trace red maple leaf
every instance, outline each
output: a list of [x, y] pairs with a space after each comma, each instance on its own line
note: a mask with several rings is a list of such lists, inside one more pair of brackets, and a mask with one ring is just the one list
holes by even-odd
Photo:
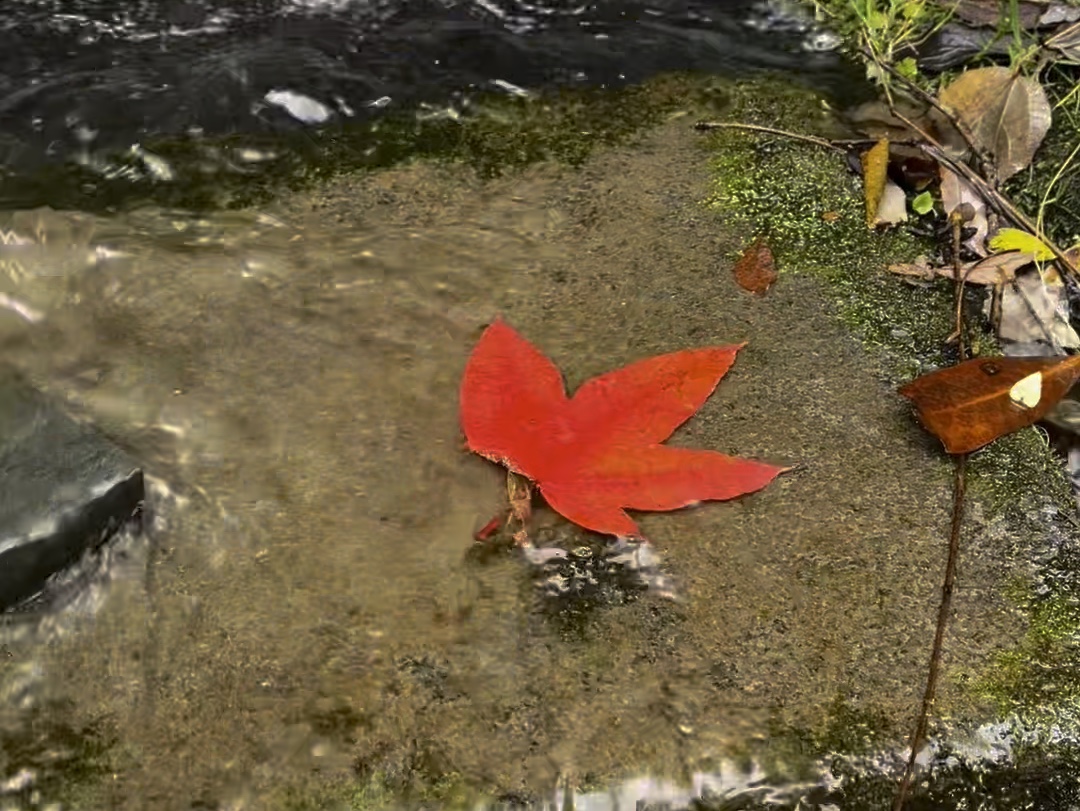
[[536, 348], [500, 319], [486, 329], [467, 362], [461, 387], [460, 418], [469, 449], [535, 482], [549, 505], [568, 520], [595, 532], [641, 538], [638, 526], [623, 510], [668, 511], [703, 501], [731, 499], [760, 489], [787, 469], [709, 451], [670, 447], [659, 444], [703, 405], [744, 344], [688, 350], [648, 358], [584, 382], [572, 398], [567, 397], [559, 369]]

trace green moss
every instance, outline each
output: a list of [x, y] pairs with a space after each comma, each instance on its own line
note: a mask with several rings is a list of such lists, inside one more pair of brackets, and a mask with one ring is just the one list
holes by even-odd
[[1080, 651], [1080, 598], [1075, 594], [1059, 594], [1046, 599], [1030, 598], [1030, 627], [1020, 645], [997, 656], [993, 666], [974, 683], [974, 690], [994, 704], [1000, 713], [1020, 717], [1028, 728], [1043, 729], [1062, 724], [1074, 729], [1080, 719], [1080, 666], [1077, 655]]
[[[642, 85], [619, 90], [565, 89], [524, 98], [489, 95], [476, 98], [466, 114], [453, 113], [448, 109], [425, 114], [412, 108], [360, 124], [275, 137], [234, 135], [195, 140], [170, 138], [147, 142], [145, 151], [169, 163], [177, 179], [165, 182], [105, 179], [101, 174], [73, 163], [52, 167], [31, 178], [2, 177], [8, 197], [33, 205], [100, 211], [150, 202], [165, 206], [204, 210], [258, 206], [286, 190], [298, 191], [343, 173], [381, 169], [418, 158], [465, 163], [487, 178], [546, 159], [578, 167], [597, 147], [624, 142], [689, 104], [714, 109], [725, 100], [708, 82], [684, 75], [667, 75]], [[110, 157], [110, 166], [130, 168], [133, 177], [144, 173], [140, 157], [126, 153]], [[260, 160], [245, 160], [242, 155], [262, 154]], [[123, 177], [121, 169], [109, 173]]]
[[842, 753], [846, 757], [869, 755], [879, 747], [895, 739], [902, 732], [890, 728], [884, 714], [854, 706], [843, 696], [838, 694], [827, 709], [825, 722], [817, 727], [793, 726], [776, 716], [770, 719], [765, 735], [725, 753], [725, 757], [748, 774], [759, 769], [763, 773], [765, 782], [781, 786], [816, 779], [820, 773], [821, 757]]
[[1070, 486], [1064, 472], [1063, 462], [1051, 450], [1044, 432], [1039, 428], [1021, 431], [1001, 438], [971, 457], [969, 468], [969, 492], [991, 516], [1002, 516], [1011, 521], [1021, 523], [1030, 520], [1031, 500], [1025, 497], [1036, 494], [1065, 515], [1075, 509]]
[[[897, 385], [948, 361], [943, 340], [953, 329], [952, 289], [948, 281], [915, 287], [887, 273], [887, 263], [910, 260], [923, 246], [900, 231], [873, 233], [866, 228], [860, 180], [849, 172], [843, 156], [800, 142], [736, 130], [719, 130], [713, 137], [715, 181], [708, 207], [741, 225], [748, 233], [766, 234], [782, 273], [809, 274], [826, 284], [841, 320], [869, 347], [879, 352], [886, 376]], [[1051, 722], [1068, 718], [1071, 725], [1080, 725], [1080, 665], [1072, 665], [1080, 651], [1080, 578], [1070, 573], [1080, 567], [1080, 551], [1041, 564], [1037, 598], [1032, 583], [1010, 585], [1011, 598], [1029, 616], [1030, 630], [1015, 648], [1003, 653], [968, 685], [977, 698], [993, 701], [1002, 711]], [[1076, 529], [1067, 522], [1076, 509], [1061, 461], [1051, 450], [1042, 431], [1033, 428], [1000, 439], [971, 457], [968, 479], [969, 500], [982, 508], [977, 516], [969, 509], [964, 536], [993, 527], [1027, 558], [1046, 549], [1051, 540], [1045, 537], [1047, 524]], [[807, 134], [831, 134], [814, 99], [791, 87], [759, 86], [736, 93], [726, 120], [761, 124]], [[852, 741], [831, 738], [832, 723], [812, 736], [814, 744], [851, 752]], [[929, 488], [947, 486], [948, 459], [942, 454], [942, 480], [926, 483]], [[996, 352], [993, 339], [981, 338], [982, 352]]]
[[[807, 143], [726, 128], [713, 134], [715, 190], [707, 204], [748, 231], [766, 235], [781, 272], [810, 274], [828, 283], [842, 321], [868, 345], [890, 351], [892, 376], [898, 379], [913, 376], [920, 362], [943, 363], [942, 338], [950, 333], [952, 320], [951, 289], [947, 283], [915, 288], [886, 271], [887, 264], [912, 260], [925, 247], [901, 229], [880, 233], [866, 228], [861, 179], [851, 173], [843, 155]], [[735, 98], [727, 120], [766, 125], [804, 134], [834, 134], [829, 117], [814, 96], [787, 86], [764, 82], [754, 93], [745, 85]], [[808, 123], [817, 132], [807, 132]]]
[[73, 725], [61, 719], [70, 717], [72, 710], [70, 702], [56, 702], [47, 704], [30, 712], [24, 724], [19, 729], [0, 731], [0, 763], [7, 763], [9, 775], [26, 769], [36, 774], [34, 789], [48, 796], [59, 794], [65, 798], [96, 799], [101, 793], [101, 777], [114, 770], [121, 758], [116, 733], [109, 718], [100, 718], [88, 723]]

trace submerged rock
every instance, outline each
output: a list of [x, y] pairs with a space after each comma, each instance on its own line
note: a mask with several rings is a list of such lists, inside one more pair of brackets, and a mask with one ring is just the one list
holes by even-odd
[[12, 368], [0, 366], [0, 612], [25, 605], [44, 590], [48, 580], [79, 559], [86, 552], [99, 547], [123, 525], [138, 520], [144, 496], [143, 474], [134, 461], [90, 425], [77, 422], [33, 388]]

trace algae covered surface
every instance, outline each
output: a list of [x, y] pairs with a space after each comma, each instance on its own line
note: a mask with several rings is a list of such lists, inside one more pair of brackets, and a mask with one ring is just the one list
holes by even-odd
[[[877, 355], [889, 380], [899, 384], [951, 361], [941, 337], [953, 329], [949, 305], [952, 294], [949, 284], [901, 285], [881, 273], [865, 273], [867, 266], [880, 266], [919, 249], [903, 232], [872, 235], [861, 229], [836, 229], [835, 222], [857, 219], [862, 210], [861, 189], [846, 178], [841, 159], [795, 145], [775, 143], [726, 131], [714, 136], [718, 155], [714, 161], [716, 188], [709, 205], [740, 218], [757, 231], [774, 235], [775, 251], [793, 272], [805, 272], [826, 280], [840, 319]], [[1076, 699], [1080, 682], [1074, 663], [1080, 625], [1080, 595], [1076, 591], [1077, 531], [1076, 510], [1060, 458], [1049, 451], [1045, 432], [1030, 430], [1002, 438], [971, 458], [972, 489], [978, 496], [966, 544], [988, 544], [1006, 558], [1025, 562], [1004, 592], [1030, 623], [1022, 643], [995, 656], [972, 684], [974, 692], [992, 700], [1000, 713], [1024, 727], [1026, 736], [1057, 738], [1061, 726], [1077, 729]], [[813, 103], [780, 87], [771, 94], [747, 96], [728, 114], [730, 119], [802, 131], [814, 114]], [[1041, 161], [1040, 171], [1051, 177], [1057, 167]], [[983, 351], [994, 354], [993, 339], [982, 338]], [[1047, 178], [1037, 175], [1028, 181], [1037, 189]], [[826, 218], [820, 215], [831, 205], [840, 206]], [[831, 126], [825, 122], [818, 132], [829, 136]]]
[[[778, 84], [700, 82], [630, 141], [597, 145], [571, 165], [551, 158], [488, 177], [459, 162], [418, 161], [368, 174], [340, 174], [255, 211], [216, 218], [144, 210], [100, 226], [132, 259], [70, 284], [79, 296], [56, 305], [48, 332], [0, 332], [5, 355], [143, 459], [155, 482], [153, 546], [112, 581], [94, 616], [12, 629], [0, 660], [0, 740], [5, 774], [30, 770], [41, 798], [81, 808], [356, 808], [549, 800], [558, 785], [587, 791], [643, 772], [684, 782], [725, 762], [762, 765], [776, 782], [810, 779], [820, 755], [902, 747], [921, 694], [945, 554], [950, 505], [949, 461], [915, 423], [894, 385], [935, 361], [950, 321], [947, 291], [909, 288], [881, 268], [918, 250], [906, 237], [866, 232], [859, 185], [841, 158], [793, 143], [736, 133], [705, 137], [691, 127], [700, 115], [799, 128], [830, 121], [816, 99]], [[650, 355], [705, 344], [749, 343], [715, 394], [671, 442], [798, 467], [750, 498], [640, 518], [681, 598], [667, 601], [613, 578], [579, 599], [545, 595], [531, 567], [507, 549], [478, 554], [471, 534], [499, 509], [504, 487], [499, 469], [461, 450], [456, 408], [461, 370], [481, 328], [499, 313], [564, 369], [571, 390], [589, 377]], [[1030, 431], [973, 460], [972, 500], [937, 717], [958, 728], [996, 718], [1000, 664], [1031, 643], [1017, 594], [1027, 595], [1053, 532], [1064, 496], [1062, 474]], [[730, 273], [738, 249], [765, 232], [781, 266], [781, 280], [761, 299], [739, 290]], [[536, 513], [536, 538], [573, 549], [601, 547], [541, 506]]]

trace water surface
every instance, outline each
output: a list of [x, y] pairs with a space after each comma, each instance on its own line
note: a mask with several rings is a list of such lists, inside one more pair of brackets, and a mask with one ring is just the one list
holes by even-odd
[[[858, 344], [837, 324], [815, 280], [790, 275], [765, 300], [747, 295], [731, 281], [728, 259], [746, 237], [703, 208], [708, 160], [687, 116], [675, 117], [635, 146], [605, 150], [580, 171], [548, 163], [497, 181], [482, 181], [465, 168], [421, 164], [367, 177], [344, 177], [259, 211], [204, 215], [148, 208], [108, 218], [40, 210], [12, 215], [7, 226], [32, 242], [6, 254], [3, 290], [42, 318], [0, 311], [2, 355], [144, 462], [153, 486], [149, 535], [113, 546], [96, 586], [47, 622], [8, 624], [2, 680], [6, 768], [21, 796], [74, 799], [71, 808], [328, 807], [330, 794], [355, 806], [452, 802], [477, 795], [517, 802], [549, 800], [560, 787], [588, 792], [643, 772], [686, 784], [756, 753], [797, 784], [816, 747], [902, 740], [920, 694], [949, 505], [946, 468]], [[682, 598], [667, 601], [616, 578], [577, 601], [546, 597], [529, 565], [510, 551], [476, 554], [471, 534], [500, 508], [505, 486], [498, 468], [461, 450], [456, 393], [465, 358], [484, 324], [500, 313], [558, 362], [571, 385], [632, 360], [689, 346], [750, 341], [712, 399], [673, 441], [802, 467], [749, 499], [641, 518]], [[953, 719], [984, 720], [960, 679], [1021, 631], [997, 590], [1014, 565], [988, 552], [968, 559], [956, 620], [942, 705]], [[539, 540], [572, 549], [603, 545], [541, 508], [534, 529]]]

